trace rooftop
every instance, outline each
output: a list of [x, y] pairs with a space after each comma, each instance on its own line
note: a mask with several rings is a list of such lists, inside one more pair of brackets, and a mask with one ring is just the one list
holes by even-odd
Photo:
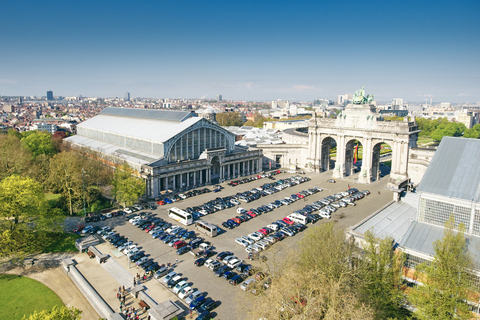
[[480, 165], [477, 163], [480, 158], [480, 140], [454, 137], [444, 137], [441, 142], [424, 176], [417, 189], [420, 192], [426, 192], [439, 195], [471, 201], [472, 200], [478, 201], [480, 196]]
[[100, 112], [101, 115], [109, 115], [122, 117], [135, 118], [149, 119], [154, 120], [159, 120], [176, 121], [181, 122], [196, 115], [192, 112], [180, 111], [162, 110], [150, 109], [128, 108], [110, 107]]

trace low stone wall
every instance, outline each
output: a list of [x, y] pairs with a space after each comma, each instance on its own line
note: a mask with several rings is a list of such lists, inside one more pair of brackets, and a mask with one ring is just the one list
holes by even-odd
[[72, 280], [85, 297], [90, 303], [100, 316], [107, 319], [113, 319], [114, 312], [111, 308], [97, 292], [74, 265], [70, 265], [67, 272], [68, 275]]

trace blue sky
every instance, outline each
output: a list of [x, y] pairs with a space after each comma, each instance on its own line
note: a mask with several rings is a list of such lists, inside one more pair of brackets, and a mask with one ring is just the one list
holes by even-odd
[[338, 94], [352, 93], [364, 84], [367, 93], [373, 93], [377, 99], [387, 101], [397, 97], [410, 101], [424, 101], [426, 96], [432, 95], [434, 101], [466, 102], [480, 102], [480, 1], [319, 1], [208, 1], [48, 1], [1, 1], [0, 38], [0, 95], [45, 95], [47, 90], [53, 90], [55, 95], [121, 97], [129, 90], [132, 97], [183, 98], [212, 98], [221, 93], [225, 99], [258, 100], [286, 99], [299, 101], [320, 98], [335, 99]]

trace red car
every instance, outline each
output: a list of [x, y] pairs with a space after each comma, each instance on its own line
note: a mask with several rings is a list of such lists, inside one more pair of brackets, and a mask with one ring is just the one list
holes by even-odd
[[184, 241], [178, 241], [173, 244], [173, 248], [178, 249], [182, 248], [182, 247], [186, 246], [186, 242]]
[[233, 220], [239, 224], [243, 223], [242, 222], [242, 220], [236, 217], [231, 219]]
[[73, 231], [74, 233], [78, 233], [82, 231], [85, 227], [83, 224], [78, 225], [75, 229], [74, 227]]
[[151, 231], [151, 230], [155, 228], [155, 225], [151, 225], [145, 229], [145, 233], [146, 231], [147, 233]]
[[246, 214], [252, 217], [253, 218], [257, 216], [254, 212], [250, 211], [249, 210]]
[[159, 205], [165, 205], [166, 204], [165, 201], [161, 200], [158, 200], [157, 203]]
[[299, 193], [298, 193], [295, 195], [302, 199], [305, 197], [305, 196]]
[[261, 229], [257, 231], [265, 235], [268, 235], [268, 233], [265, 229]]
[[294, 223], [294, 221], [293, 221], [287, 217], [286, 217], [282, 219], [284, 222], [290, 225], [293, 225]]

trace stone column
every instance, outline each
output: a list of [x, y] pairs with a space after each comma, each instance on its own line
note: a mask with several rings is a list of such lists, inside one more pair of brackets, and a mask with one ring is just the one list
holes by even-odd
[[157, 177], [150, 177], [150, 191], [149, 196], [153, 198], [157, 197], [159, 194], [159, 178]]
[[345, 175], [345, 153], [346, 145], [345, 140], [346, 140], [344, 135], [338, 135], [337, 148], [337, 154], [335, 166], [333, 174], [334, 179], [335, 178], [343, 178]]
[[371, 183], [372, 173], [372, 156], [373, 150], [372, 139], [367, 137], [364, 141], [363, 150], [363, 154], [362, 165], [358, 180], [359, 183], [367, 183], [365, 184]]

